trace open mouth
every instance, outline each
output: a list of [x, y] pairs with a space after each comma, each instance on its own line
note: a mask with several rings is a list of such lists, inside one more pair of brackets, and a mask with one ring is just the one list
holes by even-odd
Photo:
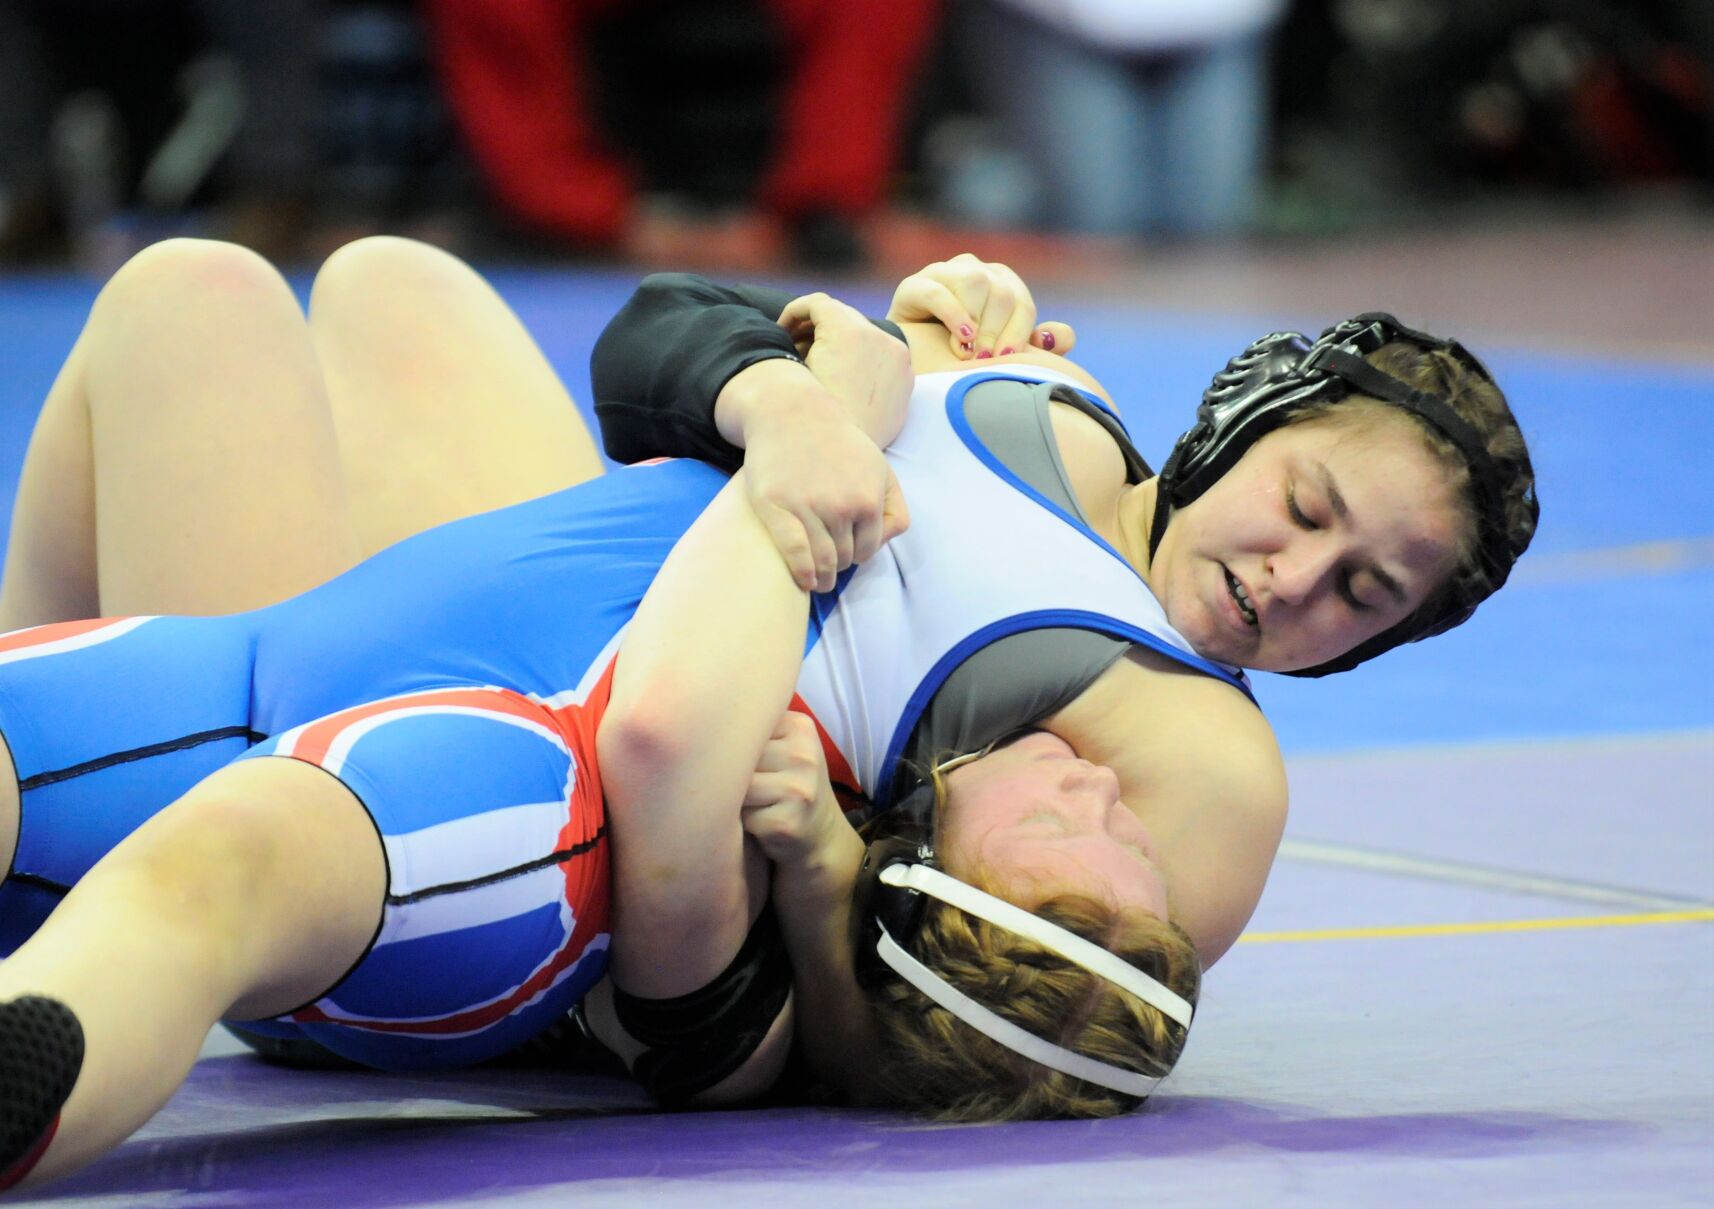
[[1258, 616], [1245, 587], [1230, 571], [1222, 567], [1229, 593], [1236, 605], [1240, 614], [1247, 625], [1254, 627], [1258, 625]]

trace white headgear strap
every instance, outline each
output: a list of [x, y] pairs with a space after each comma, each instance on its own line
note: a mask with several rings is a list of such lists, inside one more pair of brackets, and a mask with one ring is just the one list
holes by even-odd
[[[922, 892], [1031, 940], [1128, 991], [1187, 1029], [1194, 1013], [1190, 1003], [1162, 983], [1074, 933], [926, 865], [901, 863], [884, 868], [879, 877], [884, 883]], [[883, 961], [914, 986], [958, 1018], [1008, 1048], [1050, 1068], [1100, 1086], [1140, 1097], [1148, 1096], [1160, 1080], [1078, 1054], [1018, 1027], [959, 991], [900, 947], [883, 926], [877, 951]]]

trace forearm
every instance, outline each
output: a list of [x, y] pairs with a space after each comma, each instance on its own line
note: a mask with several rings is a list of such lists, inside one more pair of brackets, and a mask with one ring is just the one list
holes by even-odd
[[805, 858], [773, 862], [772, 899], [793, 970], [798, 1033], [805, 1053], [817, 1075], [849, 1099], [861, 1102], [868, 1100], [879, 1044], [865, 995], [856, 980], [852, 944], [852, 893], [866, 845], [836, 811], [821, 842]]
[[716, 429], [722, 440], [738, 451], [746, 450], [763, 430], [785, 431], [803, 423], [828, 418], [852, 422], [881, 448], [891, 442], [902, 417], [897, 409], [869, 406], [869, 399], [844, 399], [832, 393], [803, 362], [778, 359], [753, 364], [730, 379], [718, 395], [714, 412]]
[[736, 482], [723, 490], [670, 555], [630, 624], [615, 669], [610, 703], [597, 740], [614, 846], [616, 923], [615, 974], [633, 994], [662, 997], [689, 992], [717, 974], [742, 940], [749, 916], [738, 810], [757, 757], [793, 692], [807, 620], [807, 595], [795, 585]]

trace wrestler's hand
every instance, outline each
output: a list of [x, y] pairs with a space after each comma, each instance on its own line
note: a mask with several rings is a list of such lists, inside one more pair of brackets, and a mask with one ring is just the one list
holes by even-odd
[[851, 833], [831, 785], [815, 723], [801, 712], [785, 712], [761, 754], [741, 808], [742, 826], [774, 864], [798, 868], [814, 863], [819, 853]]
[[902, 423], [912, 383], [907, 349], [851, 309], [821, 294], [794, 301], [779, 320], [807, 352], [805, 365], [782, 359], [761, 361], [731, 378], [718, 398], [714, 417], [724, 438], [744, 450], [748, 499], [775, 541], [797, 583], [806, 590], [830, 591], [840, 571], [869, 557], [909, 525], [908, 511], [896, 479], [878, 448], [893, 437]]
[[854, 308], [823, 293], [814, 293], [794, 299], [782, 312], [777, 322], [789, 334], [816, 379], [839, 400], [848, 417], [883, 449], [896, 437], [904, 422], [915, 382], [908, 346], [875, 325]]
[[787, 712], [761, 755], [742, 813], [744, 829], [770, 861], [770, 897], [793, 972], [793, 995], [799, 1011], [799, 1037], [812, 1067], [827, 1083], [864, 1102], [880, 1094], [874, 1082], [881, 1051], [868, 1001], [855, 980], [852, 919], [853, 891], [865, 856], [866, 844], [846, 821], [831, 790], [815, 725], [805, 714]]
[[831, 592], [840, 571], [871, 556], [885, 543], [908, 527], [908, 512], [896, 478], [875, 443], [845, 416], [832, 397], [817, 398], [811, 389], [771, 407], [747, 428], [745, 463], [749, 501], [774, 540], [798, 585], [808, 591]]
[[948, 329], [950, 351], [960, 359], [984, 358], [1023, 350], [1027, 345], [1062, 355], [1069, 353], [1075, 344], [1075, 333], [1068, 324], [1037, 321], [1037, 309], [1029, 289], [1012, 269], [998, 262], [984, 262], [968, 252], [946, 261], [933, 263], [900, 282], [886, 317], [897, 323], [934, 321]]

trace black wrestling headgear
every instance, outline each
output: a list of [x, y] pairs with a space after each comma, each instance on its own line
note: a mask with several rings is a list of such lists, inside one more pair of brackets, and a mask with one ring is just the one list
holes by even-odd
[[1227, 472], [1255, 442], [1310, 404], [1333, 402], [1356, 392], [1412, 412], [1456, 446], [1467, 463], [1477, 528], [1479, 575], [1461, 577], [1405, 620], [1332, 661], [1287, 674], [1316, 677], [1349, 669], [1397, 645], [1441, 633], [1466, 621], [1480, 602], [1502, 586], [1527, 542], [1513, 544], [1505, 522], [1505, 482], [1478, 432], [1440, 396], [1414, 388], [1368, 363], [1364, 355], [1398, 339], [1428, 350], [1445, 350], [1488, 383], [1494, 380], [1483, 364], [1460, 344], [1405, 327], [1390, 314], [1365, 313], [1325, 330], [1312, 345], [1300, 332], [1273, 333], [1253, 343], [1215, 376], [1198, 409], [1196, 424], [1178, 440], [1160, 472], [1149, 549], [1151, 561], [1173, 509], [1191, 503]]
[[959, 1020], [1026, 1058], [1091, 1083], [1144, 1099], [1161, 1079], [1075, 1052], [1016, 1025], [962, 992], [913, 956], [906, 947], [921, 927], [929, 899], [942, 900], [994, 925], [1027, 938], [1142, 999], [1187, 1030], [1192, 1022], [1194, 1005], [1155, 978], [1071, 931], [939, 871], [931, 843], [898, 837], [875, 841], [867, 850], [854, 893], [853, 925], [856, 930], [856, 968], [859, 984], [871, 988], [890, 978], [901, 978]]

